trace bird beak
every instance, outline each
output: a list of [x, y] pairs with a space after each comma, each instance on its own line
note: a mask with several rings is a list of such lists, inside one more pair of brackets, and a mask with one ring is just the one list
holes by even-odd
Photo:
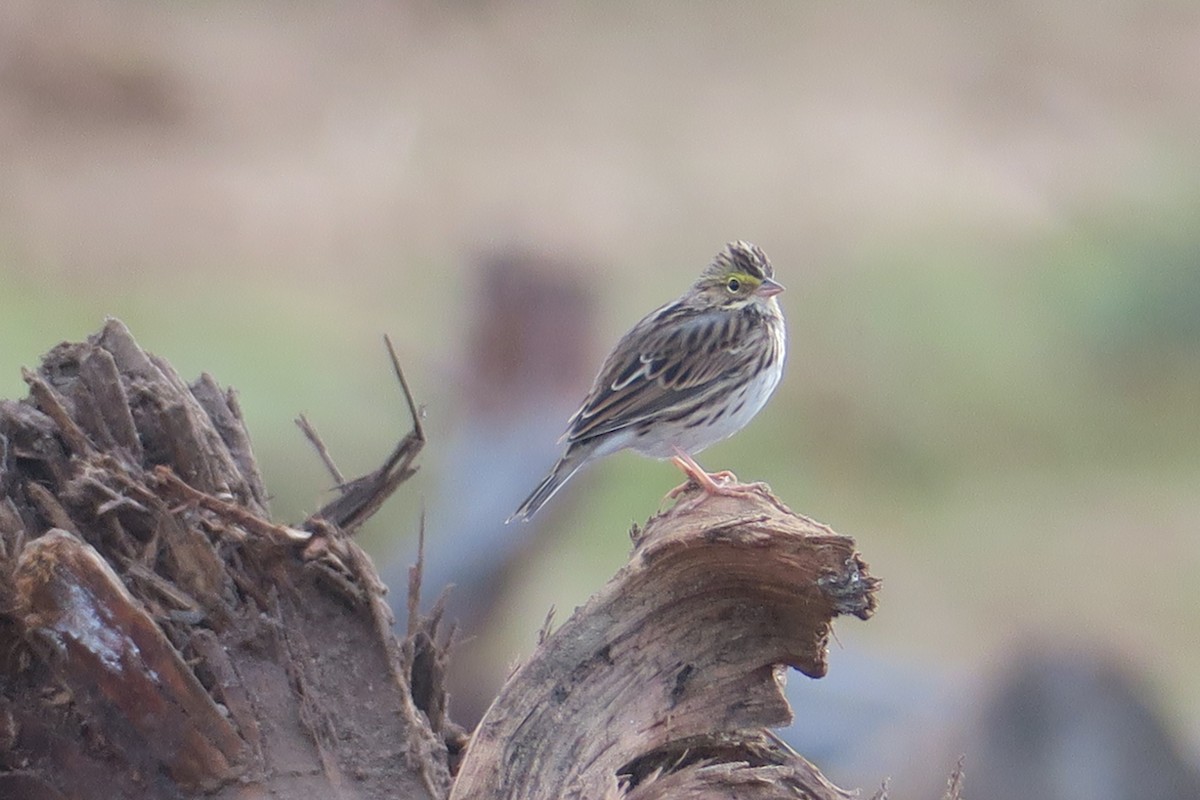
[[756, 295], [764, 297], [771, 297], [784, 291], [784, 286], [770, 278], [764, 278], [761, 284], [755, 292]]

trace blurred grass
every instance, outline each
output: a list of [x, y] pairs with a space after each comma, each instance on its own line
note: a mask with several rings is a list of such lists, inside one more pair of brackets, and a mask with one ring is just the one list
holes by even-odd
[[[1200, 238], [1181, 222], [1200, 202], [1148, 215], [1158, 226], [1130, 225], [1124, 212], [1080, 220], [1039, 240], [984, 244], [962, 236], [895, 244], [810, 284], [784, 295], [790, 336], [789, 366], [781, 392], [747, 431], [705, 454], [704, 463], [770, 482], [796, 505], [827, 519], [845, 511], [952, 503], [963, 484], [1009, 474], [1038, 476], [1049, 485], [1092, 471], [1124, 467], [1135, 475], [1192, 475], [1200, 447], [1200, 313], [1200, 271], [1195, 268]], [[451, 263], [425, 268], [448, 278], [448, 292], [431, 303], [403, 295], [407, 271], [389, 276], [381, 292], [325, 291], [266, 278], [244, 282], [236, 291], [200, 276], [177, 276], [148, 285], [78, 287], [65, 281], [25, 279], [17, 268], [5, 271], [0, 313], [7, 366], [0, 378], [5, 397], [24, 396], [16, 365], [30, 365], [61, 337], [81, 337], [97, 330], [105, 313], [122, 317], [147, 348], [169, 359], [187, 380], [206, 370], [237, 389], [270, 484], [285, 493], [276, 498], [276, 513], [293, 519], [310, 508], [328, 482], [290, 422], [297, 412], [308, 412], [352, 473], [372, 467], [391, 445], [378, 432], [403, 433], [407, 423], [377, 336], [389, 329], [407, 353], [421, 398], [433, 408], [431, 430], [452, 424], [453, 373], [436, 365], [456, 348], [457, 334], [435, 345], [434, 320], [454, 311], [462, 271]], [[670, 468], [622, 455], [590, 471], [594, 531], [580, 531], [575, 542], [610, 541], [611, 509], [651, 508], [677, 477]], [[906, 536], [944, 538], [917, 525]], [[790, 263], [777, 257], [786, 280]]]
[[[705, 454], [704, 464], [770, 482], [799, 509], [864, 534], [888, 512], [956, 508], [969, 484], [968, 508], [1013, 500], [999, 489], [1018, 477], [1045, 488], [1039, 508], [1052, 506], [1054, 487], [1094, 474], [1119, 474], [1181, 493], [1194, 488], [1200, 444], [1200, 313], [1199, 238], [1181, 222], [1199, 203], [1148, 215], [1158, 226], [1130, 225], [1124, 212], [1081, 220], [1038, 240], [986, 245], [962, 236], [896, 244], [809, 285], [784, 295], [791, 335], [788, 371], [780, 394], [747, 431]], [[348, 474], [372, 467], [391, 445], [379, 431], [403, 435], [407, 422], [377, 335], [389, 329], [408, 353], [419, 393], [434, 409], [431, 430], [447, 427], [453, 374], [436, 368], [448, 343], [431, 348], [433, 321], [453, 304], [454, 288], [432, 306], [404, 296], [405, 274], [392, 275], [390, 291], [366, 294], [292, 285], [267, 278], [245, 282], [236, 291], [198, 276], [180, 276], [148, 286], [81, 288], [63, 281], [31, 280], [9, 268], [0, 302], [7, 365], [0, 378], [5, 397], [25, 395], [15, 366], [29, 364], [62, 337], [81, 337], [97, 329], [104, 313], [122, 317], [147, 348], [169, 359], [187, 380], [206, 370], [238, 390], [280, 516], [294, 518], [314, 507], [329, 482], [290, 422], [304, 410], [323, 431]], [[564, 543], [566, 563], [607, 566], [627, 546], [610, 529], [627, 526], [627, 508], [651, 510], [677, 477], [671, 468], [623, 454], [589, 471], [586, 518], [591, 524]], [[899, 525], [907, 545], [926, 538], [941, 547], [960, 536], [978, 544], [957, 513], [951, 522]], [[585, 593], [608, 571], [594, 568], [591, 582], [568, 578], [551, 589]], [[454, 264], [429, 267], [443, 276], [457, 274]], [[416, 506], [401, 499], [404, 515]], [[368, 540], [386, 549], [385, 537]]]

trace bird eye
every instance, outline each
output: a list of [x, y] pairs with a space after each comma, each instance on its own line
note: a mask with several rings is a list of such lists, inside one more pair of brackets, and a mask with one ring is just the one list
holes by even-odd
[[737, 293], [741, 286], [740, 281], [735, 277], [730, 277], [727, 283], [727, 288], [730, 293]]

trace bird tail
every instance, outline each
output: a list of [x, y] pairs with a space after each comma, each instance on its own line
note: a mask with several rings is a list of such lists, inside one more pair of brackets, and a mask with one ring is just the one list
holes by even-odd
[[569, 449], [558, 461], [550, 472], [545, 478], [513, 514], [506, 520], [506, 524], [515, 520], [528, 521], [588, 460], [587, 453]]

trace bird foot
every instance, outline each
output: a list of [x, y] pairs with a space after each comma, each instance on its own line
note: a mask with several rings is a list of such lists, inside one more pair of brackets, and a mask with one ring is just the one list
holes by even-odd
[[706, 494], [725, 495], [730, 490], [739, 485], [735, 474], [727, 470], [715, 473], [710, 473], [698, 468], [692, 469], [693, 465], [677, 457], [671, 461], [684, 472], [688, 479], [668, 492], [667, 497], [672, 499], [676, 498], [692, 488], [699, 488]]
[[670, 500], [677, 498], [694, 487], [701, 489], [701, 495], [676, 505], [676, 510], [689, 510], [710, 496], [747, 497], [758, 493], [765, 488], [765, 484], [759, 483], [744, 484], [739, 482], [735, 474], [727, 470], [714, 473], [709, 473], [704, 470], [691, 458], [683, 453], [678, 453], [671, 461], [689, 477], [687, 481], [671, 490], [667, 496]]

